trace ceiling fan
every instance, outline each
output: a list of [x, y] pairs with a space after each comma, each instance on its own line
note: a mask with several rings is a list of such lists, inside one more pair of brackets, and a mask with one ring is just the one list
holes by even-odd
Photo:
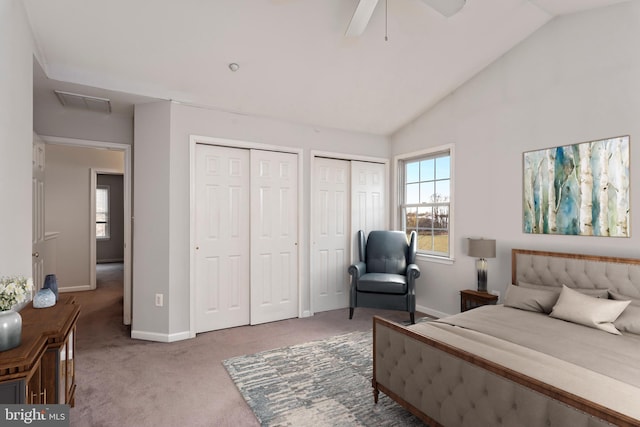
[[[358, 37], [363, 33], [368, 23], [379, 0], [359, 0], [358, 4], [347, 29], [345, 36], [350, 37]], [[462, 9], [466, 2], [466, 0], [420, 0], [446, 17], [450, 17]]]

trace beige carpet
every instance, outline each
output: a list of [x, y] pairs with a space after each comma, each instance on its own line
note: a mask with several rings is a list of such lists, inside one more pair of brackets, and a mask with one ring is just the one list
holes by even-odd
[[122, 325], [122, 264], [107, 264], [98, 267], [98, 290], [74, 293], [82, 309], [78, 325], [76, 359], [76, 406], [71, 409], [71, 426], [137, 426], [257, 426], [259, 423], [233, 383], [222, 363], [225, 359], [325, 338], [353, 331], [363, 331], [371, 328], [373, 313], [400, 321], [406, 321], [409, 314], [401, 312], [357, 309], [353, 320], [348, 320], [348, 309], [320, 313], [308, 318], [294, 319], [254, 326], [247, 326], [200, 334], [194, 339], [173, 343], [156, 343], [130, 339], [130, 329]]

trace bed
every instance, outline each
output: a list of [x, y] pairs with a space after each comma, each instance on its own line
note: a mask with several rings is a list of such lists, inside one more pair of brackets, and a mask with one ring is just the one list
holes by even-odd
[[431, 426], [586, 426], [640, 426], [640, 260], [512, 249], [512, 283], [507, 290], [504, 304], [481, 307], [442, 319], [405, 326], [375, 316], [373, 322], [373, 389], [376, 403], [381, 392], [387, 395]]

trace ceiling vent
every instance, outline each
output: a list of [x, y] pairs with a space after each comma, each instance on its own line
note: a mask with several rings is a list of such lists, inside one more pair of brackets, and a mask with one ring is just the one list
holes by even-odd
[[84, 109], [97, 112], [107, 113], [111, 113], [111, 106], [110, 99], [78, 94], [63, 91], [53, 90], [62, 105], [66, 107], [71, 107]]

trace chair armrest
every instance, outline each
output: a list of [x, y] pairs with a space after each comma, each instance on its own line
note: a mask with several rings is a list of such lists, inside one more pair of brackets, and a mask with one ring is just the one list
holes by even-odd
[[406, 276], [407, 274], [408, 279], [414, 279], [420, 277], [420, 270], [417, 264], [409, 264], [407, 267]]
[[414, 294], [415, 292], [415, 279], [419, 277], [420, 277], [420, 271], [419, 267], [415, 264], [410, 264], [407, 266], [407, 270], [406, 272], [408, 288], [409, 294]]
[[363, 262], [358, 262], [358, 263], [351, 265], [348, 269], [349, 274], [355, 278], [358, 279], [363, 275], [366, 273], [366, 264]]

